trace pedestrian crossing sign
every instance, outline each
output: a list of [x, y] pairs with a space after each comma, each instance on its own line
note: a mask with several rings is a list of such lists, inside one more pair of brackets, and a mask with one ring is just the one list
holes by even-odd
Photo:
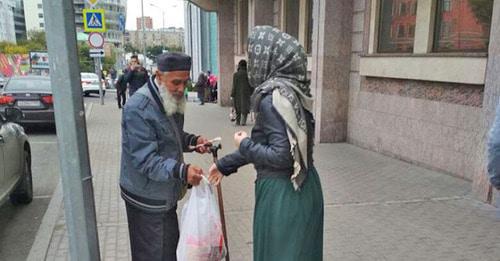
[[84, 31], [87, 32], [105, 32], [106, 30], [104, 9], [83, 9]]

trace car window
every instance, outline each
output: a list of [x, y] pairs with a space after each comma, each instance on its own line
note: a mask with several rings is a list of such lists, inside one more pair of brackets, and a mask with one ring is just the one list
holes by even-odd
[[81, 76], [82, 79], [90, 79], [97, 80], [98, 78], [99, 77], [95, 74], [89, 73], [82, 73]]
[[14, 78], [9, 81], [5, 87], [5, 91], [35, 91], [33, 92], [40, 91], [46, 91], [50, 92], [51, 91], [50, 80], [42, 79], [37, 79], [29, 78], [23, 79], [19, 78], [19, 79]]

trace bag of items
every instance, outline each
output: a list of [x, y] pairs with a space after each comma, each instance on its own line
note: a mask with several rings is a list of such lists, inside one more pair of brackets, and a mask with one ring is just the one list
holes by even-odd
[[208, 180], [204, 177], [199, 186], [192, 187], [190, 196], [183, 208], [180, 223], [180, 236], [177, 251], [177, 259], [180, 261], [218, 261], [223, 259], [226, 255], [226, 251], [220, 215], [216, 197], [213, 186], [209, 184]]

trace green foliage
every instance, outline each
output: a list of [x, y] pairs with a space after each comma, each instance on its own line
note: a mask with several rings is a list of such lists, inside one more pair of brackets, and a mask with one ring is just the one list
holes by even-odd
[[139, 50], [131, 45], [132, 44], [128, 43], [124, 45], [124, 49], [126, 53], [137, 53], [135, 54], [139, 53]]

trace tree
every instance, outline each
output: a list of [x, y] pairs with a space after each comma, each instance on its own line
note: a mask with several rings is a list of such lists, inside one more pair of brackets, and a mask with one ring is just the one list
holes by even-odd
[[85, 43], [79, 43], [78, 48], [78, 55], [80, 67], [81, 72], [94, 72], [95, 70], [93, 59], [89, 57], [89, 46]]
[[139, 50], [131, 45], [132, 44], [128, 43], [124, 45], [124, 49], [126, 53], [139, 53]]
[[162, 53], [165, 48], [162, 46], [157, 45], [157, 46], [148, 47], [146, 50], [146, 54], [149, 59], [155, 60], [156, 57]]

